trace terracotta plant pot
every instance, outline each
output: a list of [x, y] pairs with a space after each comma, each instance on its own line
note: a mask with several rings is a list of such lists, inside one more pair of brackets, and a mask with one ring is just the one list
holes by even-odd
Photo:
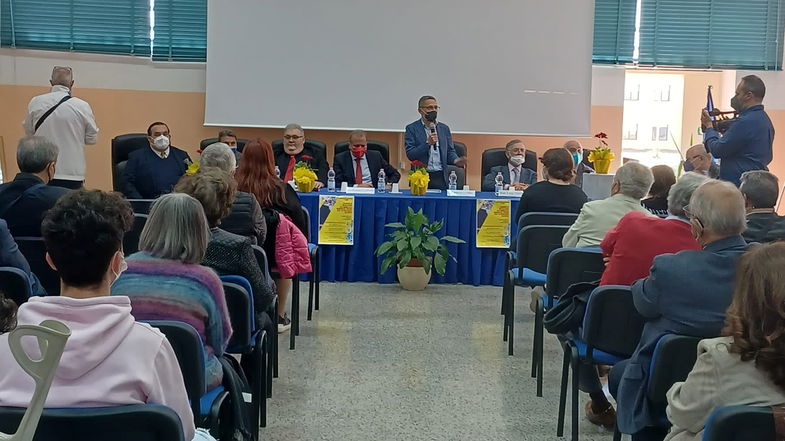
[[593, 167], [597, 173], [602, 174], [607, 174], [609, 170], [611, 161], [607, 159], [602, 159], [604, 160], [596, 160], [592, 162]]
[[398, 279], [402, 288], [411, 291], [423, 291], [428, 284], [431, 276], [431, 272], [425, 272], [420, 262], [413, 259], [405, 268], [397, 268]]

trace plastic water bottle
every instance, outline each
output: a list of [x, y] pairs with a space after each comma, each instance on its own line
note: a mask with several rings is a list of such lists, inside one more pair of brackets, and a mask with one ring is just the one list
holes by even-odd
[[495, 179], [495, 194], [498, 196], [503, 189], [504, 185], [503, 181], [505, 181], [503, 177], [502, 172], [498, 172], [498, 173]]
[[279, 167], [276, 164], [274, 172], [275, 170], [275, 173], [276, 177], [280, 179], [281, 175]]
[[336, 174], [331, 166], [327, 174], [327, 186], [328, 192], [335, 192], [336, 188], [336, 183], [335, 178]]
[[457, 190], [457, 176], [455, 170], [451, 171], [449, 176], [448, 179], [449, 184], [448, 187], [449, 190]]
[[385, 192], [386, 188], [386, 175], [383, 169], [380, 169], [378, 176], [377, 189], [378, 192], [381, 193]]

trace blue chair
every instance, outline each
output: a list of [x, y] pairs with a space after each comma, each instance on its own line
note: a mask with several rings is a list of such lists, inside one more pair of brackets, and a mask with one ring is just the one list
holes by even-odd
[[131, 204], [134, 214], [149, 214], [150, 209], [151, 205], [155, 202], [155, 199], [126, 199]]
[[[309, 322], [312, 318], [312, 313], [314, 309], [319, 311], [320, 271], [320, 263], [319, 246], [311, 241], [311, 225], [310, 214], [306, 208], [302, 207], [305, 216], [307, 228], [306, 229], [306, 237], [308, 244], [312, 272], [309, 277], [309, 292], [307, 318]], [[299, 336], [299, 320], [298, 320], [296, 332]]]
[[60, 291], [60, 278], [56, 271], [51, 268], [45, 258], [46, 248], [42, 237], [13, 237], [18, 246], [20, 251], [26, 258], [30, 266], [31, 270], [38, 278], [41, 284], [47, 293], [47, 295], [59, 295]]
[[[82, 441], [86, 440], [101, 441], [185, 441], [180, 417], [170, 408], [155, 404], [135, 404], [122, 406], [89, 408], [44, 409], [33, 441]], [[25, 412], [25, 408], [0, 407], [0, 432], [13, 432], [20, 422]]]
[[132, 228], [123, 235], [123, 251], [125, 256], [128, 256], [139, 251], [139, 240], [143, 229], [149, 216], [146, 214], [133, 213], [134, 220]]
[[579, 214], [573, 213], [536, 212], [529, 212], [521, 215], [518, 220], [518, 230], [529, 225], [561, 225], [570, 226], [574, 223]]
[[32, 288], [27, 274], [21, 269], [13, 267], [0, 267], [0, 291], [8, 298], [12, 300], [18, 305], [26, 302], [32, 295]]
[[717, 407], [711, 414], [706, 422], [702, 439], [704, 441], [775, 441], [776, 437], [775, 422], [775, 415], [772, 407], [764, 407], [741, 405]]
[[635, 308], [630, 288], [626, 286], [609, 285], [596, 288], [590, 295], [586, 308], [580, 338], [565, 338], [562, 344], [564, 353], [557, 430], [557, 436], [563, 436], [566, 404], [567, 384], [570, 367], [572, 371], [571, 400], [572, 440], [578, 441], [579, 402], [578, 391], [580, 370], [583, 365], [592, 366], [598, 364], [613, 365], [630, 357], [637, 347], [645, 321]]
[[[272, 329], [272, 334], [267, 338], [270, 340], [272, 348], [270, 353], [272, 357], [271, 370], [271, 378], [278, 378], [278, 343], [277, 320], [278, 297], [276, 296], [273, 302], [268, 309], [267, 313], [273, 320], [274, 325]], [[269, 272], [269, 263], [264, 249], [257, 245], [253, 245], [254, 254], [266, 281], [272, 282], [272, 278]], [[268, 394], [269, 396], [272, 388], [268, 388]]]

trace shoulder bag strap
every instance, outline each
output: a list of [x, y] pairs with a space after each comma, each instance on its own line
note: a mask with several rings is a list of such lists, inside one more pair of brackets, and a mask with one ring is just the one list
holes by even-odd
[[34, 129], [34, 134], [44, 121], [63, 103], [71, 98], [71, 94], [65, 96], [56, 104], [44, 113], [39, 119], [36, 123]]

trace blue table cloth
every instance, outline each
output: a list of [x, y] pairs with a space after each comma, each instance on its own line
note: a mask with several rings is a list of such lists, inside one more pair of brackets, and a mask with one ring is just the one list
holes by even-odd
[[[355, 194], [355, 237], [353, 246], [320, 245], [321, 279], [325, 281], [395, 283], [397, 279], [395, 266], [382, 275], [380, 271], [382, 258], [375, 256], [374, 252], [381, 243], [388, 239], [387, 235], [390, 231], [384, 224], [404, 221], [409, 206], [416, 211], [422, 208], [424, 213], [432, 221], [444, 219], [444, 226], [437, 236], [450, 235], [465, 240], [465, 244], [448, 244], [451, 255], [456, 256], [457, 262], [449, 259], [444, 276], [433, 273], [431, 283], [459, 283], [475, 285], [502, 285], [504, 276], [504, 249], [476, 248], [476, 199], [496, 199], [492, 192], [478, 192], [475, 197], [447, 197], [445, 192], [414, 196], [405, 191], [398, 194], [387, 193], [370, 195]], [[311, 214], [311, 241], [316, 243], [318, 239], [318, 208], [319, 194], [346, 195], [342, 193], [327, 193], [324, 189], [319, 193], [298, 193], [302, 204]], [[512, 216], [516, 212], [519, 200], [512, 199]], [[516, 231], [516, 220], [513, 220], [512, 231]]]

